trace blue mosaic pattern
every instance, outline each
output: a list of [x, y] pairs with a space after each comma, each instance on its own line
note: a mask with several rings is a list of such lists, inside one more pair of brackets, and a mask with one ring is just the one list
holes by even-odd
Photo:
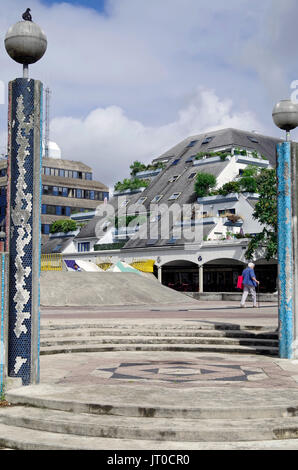
[[[10, 84], [10, 110], [11, 134], [10, 171], [11, 180], [10, 197], [10, 262], [9, 285], [9, 336], [8, 375], [12, 377], [21, 377], [24, 386], [31, 383], [32, 316], [32, 297], [33, 275], [32, 271], [33, 253], [33, 224], [34, 156], [36, 149], [34, 149], [34, 132], [39, 130], [34, 127], [34, 114], [36, 105], [40, 106], [40, 102], [35, 104], [35, 80], [17, 79]], [[34, 230], [40, 230], [38, 225]]]
[[286, 359], [291, 359], [293, 355], [293, 261], [292, 230], [292, 212], [291, 189], [291, 145], [289, 141], [278, 145], [277, 150], [278, 161], [277, 169], [278, 191], [278, 261], [279, 283], [279, 341], [280, 357]]

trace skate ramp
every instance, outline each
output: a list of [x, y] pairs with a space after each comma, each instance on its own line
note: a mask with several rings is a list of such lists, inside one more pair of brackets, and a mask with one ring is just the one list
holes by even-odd
[[133, 273], [125, 272], [121, 273], [103, 272], [53, 272], [41, 272], [41, 305], [54, 307], [57, 306], [95, 306], [106, 305], [104, 306], [171, 304], [177, 303], [182, 304], [197, 304], [195, 300], [178, 292], [161, 285], [156, 278], [151, 278]]

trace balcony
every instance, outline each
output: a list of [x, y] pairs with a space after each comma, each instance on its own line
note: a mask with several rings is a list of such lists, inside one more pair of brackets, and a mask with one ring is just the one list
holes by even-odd
[[114, 192], [113, 196], [116, 197], [127, 195], [131, 195], [143, 192], [146, 188], [147, 187], [139, 187], [141, 188], [133, 189], [129, 189], [121, 191], [114, 191]]
[[261, 158], [256, 158], [252, 156], [248, 155], [247, 156], [241, 155], [235, 155], [237, 164], [238, 163], [241, 163], [249, 165], [252, 165], [264, 168], [268, 168], [270, 164], [270, 162]]
[[201, 198], [197, 198], [197, 202], [202, 205], [207, 205], [211, 204], [211, 205], [224, 203], [231, 202], [235, 202], [239, 200], [239, 194], [237, 193], [231, 193], [225, 196], [221, 195], [213, 196], [208, 196]]
[[227, 156], [224, 161], [220, 156], [208, 157], [206, 156], [201, 159], [193, 161], [193, 166], [199, 166], [209, 164], [226, 161], [231, 160], [232, 157], [231, 156]]
[[154, 177], [158, 175], [162, 170], [162, 168], [159, 168], [155, 170], [148, 170], [136, 173], [135, 177], [139, 179], [147, 178], [152, 177]]

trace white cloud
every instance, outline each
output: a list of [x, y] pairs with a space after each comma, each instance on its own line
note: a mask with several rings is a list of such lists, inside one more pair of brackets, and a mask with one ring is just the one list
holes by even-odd
[[[83, 160], [95, 169], [97, 178], [109, 185], [128, 174], [129, 165], [135, 158], [147, 162], [188, 136], [208, 129], [232, 127], [275, 133], [271, 118], [272, 93], [268, 96], [267, 90], [271, 89], [282, 98], [288, 70], [288, 57], [294, 63], [297, 34], [295, 0], [284, 0], [285, 8], [276, 0], [227, 0], [213, 0], [212, 4], [204, 0], [108, 0], [107, 15], [102, 15], [89, 9], [59, 2], [48, 7], [38, 0], [31, 0], [30, 6], [34, 20], [42, 26], [48, 36], [48, 51], [39, 63], [30, 67], [30, 75], [41, 80], [52, 89], [51, 112], [51, 139], [56, 141], [62, 149], [64, 158]], [[11, 24], [19, 20], [21, 14], [27, 7], [27, 0], [0, 0], [0, 42]], [[3, 47], [0, 56], [1, 79], [7, 82], [20, 73], [21, 67], [10, 60]], [[0, 113], [0, 131], [6, 127], [7, 111]], [[290, 55], [285, 54], [288, 39], [291, 46]], [[4, 136], [0, 141], [0, 145], [7, 145]], [[298, 78], [292, 75], [291, 81]]]
[[52, 137], [62, 149], [62, 158], [81, 160], [93, 168], [98, 179], [109, 185], [129, 175], [129, 165], [136, 159], [147, 163], [185, 138], [198, 133], [227, 127], [250, 130], [255, 129], [262, 131], [263, 127], [255, 116], [250, 112], [235, 112], [232, 100], [219, 100], [214, 91], [200, 88], [190, 100], [189, 104], [179, 112], [177, 120], [168, 124], [154, 127], [147, 126], [140, 122], [129, 119], [125, 113], [120, 107], [112, 106], [105, 108], [98, 108], [93, 111], [84, 119], [76, 119], [69, 117], [56, 118], [51, 121]]

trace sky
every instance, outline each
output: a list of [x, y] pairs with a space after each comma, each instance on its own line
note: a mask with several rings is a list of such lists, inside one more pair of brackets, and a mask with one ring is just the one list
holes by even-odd
[[[298, 30], [296, 26], [298, 4], [297, 0], [226, 0], [149, 0], [64, 0], [0, 0], [0, 79], [7, 85], [10, 80], [21, 75], [21, 66], [13, 62], [6, 53], [3, 42], [9, 26], [20, 20], [23, 12], [30, 6], [33, 20], [41, 26], [48, 38], [48, 48], [44, 57], [36, 64], [30, 66], [30, 77], [40, 80], [51, 89], [50, 138], [60, 146], [63, 158], [82, 161], [92, 167], [96, 178], [110, 186], [129, 175], [129, 166], [135, 159], [148, 163], [187, 137], [212, 130], [228, 127], [254, 131], [273, 136], [280, 136], [281, 132], [272, 123], [272, 110], [275, 102], [291, 97], [291, 81], [298, 80], [297, 59]], [[6, 150], [7, 103], [0, 105], [0, 153]], [[298, 132], [294, 131], [293, 138], [298, 140]]]

